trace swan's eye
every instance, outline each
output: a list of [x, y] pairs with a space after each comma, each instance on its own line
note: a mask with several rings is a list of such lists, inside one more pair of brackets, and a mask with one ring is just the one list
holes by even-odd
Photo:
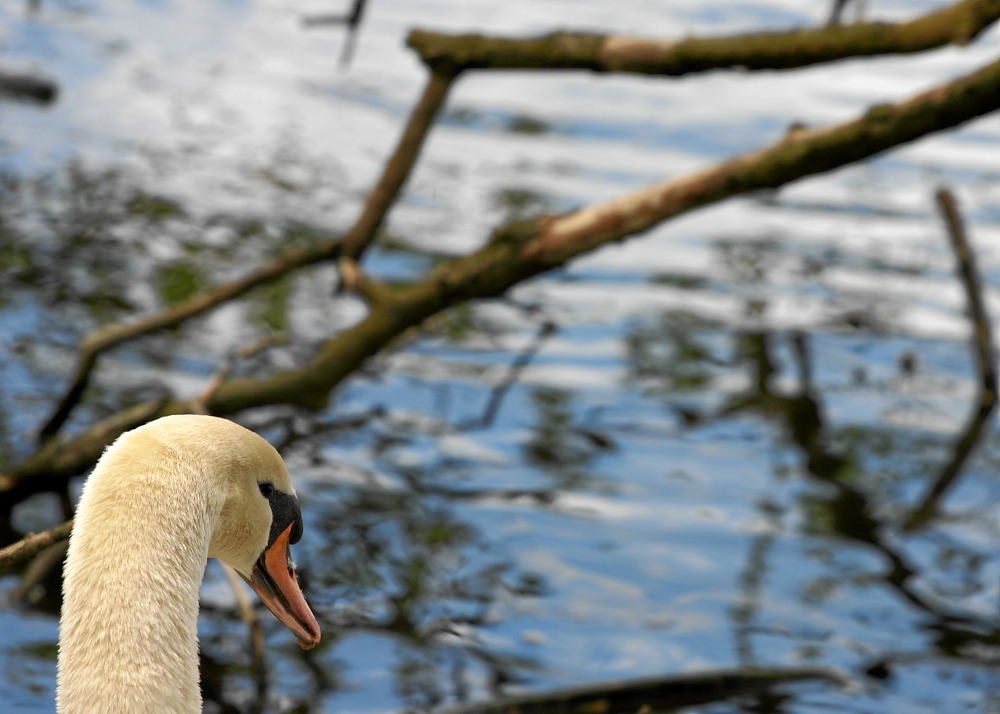
[[274, 486], [269, 482], [262, 482], [258, 484], [260, 492], [265, 498], [269, 499], [274, 492]]

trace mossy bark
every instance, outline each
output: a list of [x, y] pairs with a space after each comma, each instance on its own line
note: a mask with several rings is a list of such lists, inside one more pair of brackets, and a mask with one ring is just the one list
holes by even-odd
[[470, 70], [557, 70], [576, 69], [597, 72], [624, 72], [668, 76], [677, 76], [715, 69], [786, 70], [853, 57], [922, 52], [949, 44], [965, 45], [1000, 17], [1000, 0], [965, 0], [907, 23], [863, 23], [784, 32], [757, 33], [719, 38], [692, 38], [670, 41], [621, 36], [565, 32], [529, 39], [493, 37], [476, 34], [455, 35], [421, 30], [411, 31], [407, 42], [430, 68], [445, 68], [452, 73]]

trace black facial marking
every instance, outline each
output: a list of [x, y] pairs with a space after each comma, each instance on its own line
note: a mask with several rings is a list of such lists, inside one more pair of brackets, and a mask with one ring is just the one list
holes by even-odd
[[[265, 495], [269, 502], [272, 512], [272, 521], [268, 543], [268, 548], [272, 545], [280, 534], [292, 524], [292, 529], [289, 540], [292, 544], [297, 543], [302, 538], [303, 528], [301, 510], [298, 500], [295, 496], [278, 490], [271, 486], [270, 493]], [[260, 484], [262, 494], [264, 494], [264, 483]]]

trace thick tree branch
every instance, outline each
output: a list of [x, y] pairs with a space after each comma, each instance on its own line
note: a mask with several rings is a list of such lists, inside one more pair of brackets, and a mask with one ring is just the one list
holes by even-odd
[[951, 128], [1000, 108], [1000, 64], [998, 60], [977, 71], [897, 104], [878, 105], [856, 120], [825, 128], [796, 130], [770, 148], [739, 157], [694, 174], [676, 178], [603, 204], [539, 222], [539, 235], [524, 246], [524, 259], [554, 266], [602, 245], [643, 231], [683, 212], [745, 192], [778, 187], [803, 177], [821, 173], [862, 160], [936, 132]]
[[601, 204], [561, 216], [548, 216], [500, 228], [488, 245], [473, 254], [443, 263], [425, 282], [391, 289], [359, 324], [328, 341], [315, 359], [304, 367], [267, 378], [234, 380], [221, 384], [209, 406], [213, 413], [226, 413], [277, 402], [287, 402], [315, 408], [323, 406], [333, 388], [364, 361], [399, 334], [441, 310], [466, 300], [498, 296], [510, 287], [608, 243], [640, 233], [673, 216], [740, 193], [783, 185], [790, 181], [852, 163], [933, 132], [947, 129], [1000, 107], [1000, 60], [970, 75], [896, 105], [878, 106], [856, 120], [824, 129], [798, 131], [769, 148]]
[[430, 68], [455, 72], [476, 69], [564, 70], [569, 69], [676, 76], [722, 68], [786, 70], [853, 57], [922, 52], [949, 44], [965, 45], [1000, 17], [1000, 0], [965, 0], [907, 23], [861, 23], [773, 33], [758, 33], [720, 38], [689, 38], [673, 42], [635, 37], [562, 32], [529, 40], [478, 35], [455, 35], [419, 30], [411, 31], [407, 42]]

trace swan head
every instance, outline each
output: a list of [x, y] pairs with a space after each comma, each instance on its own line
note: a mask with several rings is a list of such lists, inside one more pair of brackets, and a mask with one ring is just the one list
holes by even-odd
[[171, 435], [171, 446], [175, 451], [192, 454], [189, 463], [199, 463], [205, 477], [216, 482], [210, 485], [217, 495], [222, 495], [222, 504], [209, 543], [208, 556], [217, 558], [233, 568], [257, 593], [261, 600], [282, 623], [292, 631], [303, 648], [313, 648], [320, 641], [320, 628], [301, 590], [291, 555], [291, 545], [299, 541], [303, 532], [301, 509], [287, 469], [280, 455], [266, 440], [253, 432], [225, 419], [197, 414], [160, 418], [143, 428], [166, 427]]

